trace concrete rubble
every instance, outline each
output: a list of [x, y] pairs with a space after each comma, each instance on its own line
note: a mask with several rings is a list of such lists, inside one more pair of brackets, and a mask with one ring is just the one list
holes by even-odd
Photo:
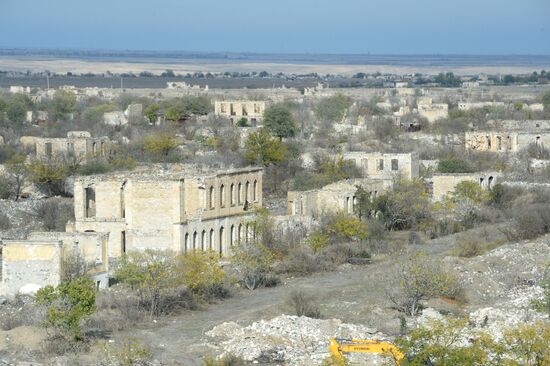
[[[328, 341], [330, 337], [369, 339], [387, 339], [388, 337], [374, 330], [358, 324], [347, 324], [338, 319], [315, 319], [296, 316], [282, 315], [270, 320], [262, 320], [247, 326], [242, 326], [234, 322], [222, 323], [206, 333], [209, 338], [208, 343], [217, 347], [223, 351], [222, 355], [227, 354], [232, 354], [245, 360], [260, 363], [273, 362], [288, 365], [319, 365], [329, 356], [328, 349]], [[345, 358], [362, 365], [382, 365], [384, 358], [374, 354], [349, 354]]]

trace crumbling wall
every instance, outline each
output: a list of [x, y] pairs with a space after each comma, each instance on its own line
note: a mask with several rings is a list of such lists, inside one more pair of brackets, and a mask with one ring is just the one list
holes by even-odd
[[439, 201], [443, 200], [445, 196], [454, 191], [456, 186], [460, 183], [466, 181], [474, 182], [479, 184], [481, 188], [489, 190], [493, 188], [499, 181], [501, 174], [497, 172], [481, 172], [477, 173], [458, 173], [436, 174], [433, 177], [433, 200]]
[[356, 152], [347, 152], [343, 154], [344, 160], [352, 161], [363, 173], [365, 177], [380, 179], [394, 179], [399, 177], [407, 179], [415, 178], [419, 176], [419, 160], [417, 152], [409, 153], [378, 153]]
[[62, 242], [57, 240], [43, 240], [39, 241], [15, 240], [3, 240], [2, 261], [2, 285], [0, 289], [2, 295], [13, 296], [22, 291], [35, 290], [41, 287], [50, 285], [55, 286], [61, 282]]

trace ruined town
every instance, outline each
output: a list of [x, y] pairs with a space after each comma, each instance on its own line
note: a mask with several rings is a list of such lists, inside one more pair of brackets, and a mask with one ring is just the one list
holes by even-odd
[[163, 53], [124, 51], [3, 48], [0, 44], [0, 365], [27, 366], [35, 365], [154, 366], [166, 365], [215, 366], [276, 365], [300, 366], [389, 365], [550, 366], [550, 56], [393, 57], [312, 55]]

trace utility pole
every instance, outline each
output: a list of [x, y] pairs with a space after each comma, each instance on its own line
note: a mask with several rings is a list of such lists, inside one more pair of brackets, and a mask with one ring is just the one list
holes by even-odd
[[47, 90], [51, 89], [50, 88], [49, 77], [49, 73], [46, 74], [47, 84]]

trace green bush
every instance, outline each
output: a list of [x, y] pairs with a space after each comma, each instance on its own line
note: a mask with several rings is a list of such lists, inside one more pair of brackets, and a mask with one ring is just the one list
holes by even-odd
[[13, 193], [13, 188], [12, 181], [8, 178], [4, 176], [0, 175], [0, 199], [9, 199], [10, 197]]
[[63, 283], [56, 287], [50, 286], [45, 287], [39, 290], [36, 295], [36, 303], [47, 306], [46, 319], [45, 326], [51, 326], [58, 330], [63, 334], [70, 337], [71, 340], [82, 340], [83, 336], [81, 330], [82, 321], [91, 315], [95, 310], [95, 297], [96, 295], [94, 283], [88, 278], [80, 278], [69, 282]]
[[316, 253], [317, 253], [324, 249], [329, 243], [330, 238], [328, 235], [321, 232], [316, 232], [312, 234], [307, 238], [306, 242], [309, 247]]
[[448, 157], [439, 160], [437, 170], [441, 173], [466, 173], [474, 171], [469, 162], [455, 157]]

